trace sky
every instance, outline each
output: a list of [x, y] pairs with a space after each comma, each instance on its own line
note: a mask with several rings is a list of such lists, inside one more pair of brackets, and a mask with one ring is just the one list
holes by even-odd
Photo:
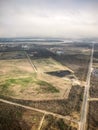
[[27, 36], [34, 37], [50, 37], [69, 38], [88, 38], [97, 37], [98, 31], [98, 0], [0, 0], [0, 37], [29, 37]]

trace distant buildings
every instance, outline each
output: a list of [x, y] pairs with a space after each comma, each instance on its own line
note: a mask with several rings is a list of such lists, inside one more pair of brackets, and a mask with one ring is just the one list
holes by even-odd
[[64, 50], [61, 48], [57, 48], [59, 47], [55, 48], [57, 47], [53, 48], [50, 48], [50, 51], [58, 55], [60, 55], [64, 54]]

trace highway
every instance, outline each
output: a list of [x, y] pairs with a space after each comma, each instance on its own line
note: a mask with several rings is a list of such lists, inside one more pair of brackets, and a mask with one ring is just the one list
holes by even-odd
[[92, 44], [92, 48], [91, 53], [90, 61], [88, 69], [87, 77], [86, 82], [84, 93], [82, 107], [81, 111], [81, 115], [79, 125], [79, 130], [85, 130], [86, 129], [86, 125], [87, 121], [86, 123], [87, 119], [88, 105], [89, 92], [90, 84], [90, 80], [92, 69], [93, 58], [94, 48], [94, 44]]

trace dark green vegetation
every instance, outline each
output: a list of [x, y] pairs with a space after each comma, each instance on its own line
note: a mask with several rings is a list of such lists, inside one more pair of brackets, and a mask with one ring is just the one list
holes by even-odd
[[71, 126], [71, 123], [67, 121], [67, 123], [65, 120], [51, 116], [52, 115], [46, 115], [42, 126], [41, 129], [42, 130], [77, 130], [76, 126]]
[[89, 105], [88, 120], [88, 126], [87, 130], [98, 130], [98, 102], [94, 101], [92, 102], [90, 102]]
[[41, 113], [32, 111], [31, 110], [27, 110], [23, 108], [12, 105], [8, 105], [8, 104], [0, 102], [0, 130], [32, 130], [30, 129], [35, 130], [37, 130], [41, 119], [43, 115]]

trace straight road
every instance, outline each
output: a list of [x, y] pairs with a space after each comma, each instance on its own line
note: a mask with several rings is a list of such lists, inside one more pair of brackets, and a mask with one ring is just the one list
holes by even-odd
[[81, 116], [79, 126], [79, 130], [85, 130], [86, 126], [87, 116], [88, 104], [89, 92], [90, 84], [90, 80], [92, 69], [93, 58], [94, 48], [94, 44], [92, 44], [92, 48], [90, 60], [88, 71], [86, 83], [84, 93], [83, 102], [81, 112]]

